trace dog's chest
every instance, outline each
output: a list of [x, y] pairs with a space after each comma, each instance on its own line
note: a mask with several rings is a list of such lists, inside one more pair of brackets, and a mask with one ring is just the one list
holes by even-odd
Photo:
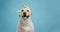
[[27, 31], [31, 30], [30, 29], [30, 22], [24, 22], [22, 23], [23, 22], [20, 23], [22, 28], [23, 29]]
[[29, 31], [30, 29], [30, 27], [26, 26], [28, 27], [22, 27], [25, 31]]
[[30, 26], [30, 22], [20, 22], [21, 26]]

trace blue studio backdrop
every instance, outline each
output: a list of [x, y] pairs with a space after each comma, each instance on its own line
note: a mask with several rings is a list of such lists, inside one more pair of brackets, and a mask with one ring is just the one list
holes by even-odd
[[19, 18], [19, 15], [17, 13], [18, 10], [22, 8], [25, 3], [28, 7], [30, 7], [31, 11], [32, 9], [32, 14], [31, 18], [33, 23], [35, 27], [35, 32], [60, 32], [60, 0], [0, 0], [0, 32], [16, 32], [16, 29]]

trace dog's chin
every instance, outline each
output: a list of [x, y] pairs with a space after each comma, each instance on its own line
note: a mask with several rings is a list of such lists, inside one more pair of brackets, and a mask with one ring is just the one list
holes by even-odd
[[21, 17], [25, 20], [29, 18], [29, 14], [28, 16], [23, 16]]

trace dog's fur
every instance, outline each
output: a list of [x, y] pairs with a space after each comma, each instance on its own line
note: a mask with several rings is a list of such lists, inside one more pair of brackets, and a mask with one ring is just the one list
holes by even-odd
[[[34, 32], [34, 26], [30, 18], [31, 14], [31, 10], [26, 6], [23, 7], [23, 10], [25, 11], [23, 12], [19, 11], [20, 19], [18, 23], [17, 30], [16, 32]], [[25, 18], [22, 18], [24, 12], [28, 15], [29, 15], [29, 17], [24, 19]], [[28, 8], [29, 12], [26, 11]], [[21, 8], [21, 10], [22, 10], [22, 9]]]

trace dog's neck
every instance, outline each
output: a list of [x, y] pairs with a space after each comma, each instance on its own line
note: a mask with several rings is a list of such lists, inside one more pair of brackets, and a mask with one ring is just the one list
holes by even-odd
[[24, 22], [29, 21], [31, 21], [30, 17], [25, 20], [23, 18], [19, 18], [22, 20], [20, 21], [26, 21]]
[[25, 25], [30, 26], [31, 19], [29, 18], [25, 20], [21, 18], [20, 21], [21, 25], [24, 26], [24, 25], [27, 26]]

